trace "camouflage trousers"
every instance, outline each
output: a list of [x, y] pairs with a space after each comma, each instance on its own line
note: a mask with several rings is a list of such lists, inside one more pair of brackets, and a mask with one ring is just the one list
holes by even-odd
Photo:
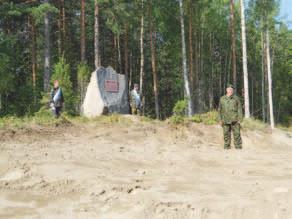
[[223, 124], [223, 128], [224, 142], [224, 149], [229, 149], [231, 144], [231, 132], [233, 132], [234, 142], [235, 148], [237, 149], [241, 149], [242, 147], [242, 141], [240, 131], [240, 123], [236, 122], [235, 122], [231, 124]]

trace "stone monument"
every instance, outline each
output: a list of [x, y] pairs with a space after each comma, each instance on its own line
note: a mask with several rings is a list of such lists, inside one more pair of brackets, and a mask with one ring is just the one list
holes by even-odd
[[93, 117], [109, 113], [129, 114], [129, 105], [125, 74], [123, 75], [116, 73], [112, 67], [103, 68], [105, 67], [101, 67], [93, 72], [89, 83], [87, 89], [83, 104], [82, 105], [82, 114], [87, 117]]

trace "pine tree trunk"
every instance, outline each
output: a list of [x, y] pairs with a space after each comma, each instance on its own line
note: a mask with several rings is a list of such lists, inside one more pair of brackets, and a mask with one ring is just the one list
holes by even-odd
[[155, 33], [153, 33], [154, 26], [153, 23], [151, 8], [152, 4], [152, 1], [150, 0], [149, 3], [149, 11], [150, 29], [150, 39], [151, 57], [151, 62], [153, 78], [153, 85], [155, 101], [155, 109], [156, 119], [159, 119], [159, 100], [158, 87], [158, 83], [156, 65], [156, 51], [155, 44], [156, 40]]
[[211, 68], [209, 80], [209, 86], [208, 90], [209, 96], [209, 109], [212, 110], [213, 108], [214, 101], [213, 86], [213, 37], [211, 32], [210, 34], [210, 62]]
[[[50, 15], [47, 11], [44, 16], [44, 36], [45, 40], [44, 57], [44, 78], [43, 76], [44, 84], [44, 91], [47, 92], [50, 90], [50, 86], [51, 68], [51, 47], [50, 28]], [[49, 3], [49, 0], [44, 0], [43, 2], [45, 3]]]
[[184, 22], [184, 17], [183, 4], [182, 0], [179, 0], [180, 14], [181, 31], [182, 49], [182, 65], [183, 69], [184, 87], [184, 91], [185, 91], [184, 95], [187, 100], [188, 104], [188, 106], [187, 113], [189, 117], [193, 114], [192, 109], [192, 99], [190, 93], [189, 79], [188, 76], [187, 65], [186, 48]]
[[204, 59], [203, 55], [204, 45], [204, 29], [201, 30], [201, 35], [199, 41], [199, 60], [198, 66], [199, 64], [198, 79], [197, 77], [198, 83], [198, 106], [199, 112], [203, 112], [204, 108], [204, 99], [203, 95], [204, 79]]
[[241, 20], [242, 38], [242, 52], [243, 64], [244, 82], [244, 102], [245, 114], [245, 118], [250, 118], [250, 114], [249, 91], [248, 78], [247, 59], [247, 53], [246, 38], [246, 34], [245, 17], [245, 13], [244, 0], [240, 0], [241, 6]]
[[117, 43], [118, 55], [118, 59], [119, 69], [119, 73], [122, 73], [122, 66], [121, 55], [120, 40], [120, 36], [118, 35], [117, 39]]
[[117, 50], [117, 38], [114, 34], [113, 42], [114, 40], [113, 44], [114, 42], [114, 60], [115, 70], [118, 71], [118, 65]]
[[62, 31], [62, 9], [61, 0], [58, 1], [59, 16], [57, 21], [58, 29], [58, 42], [57, 40], [58, 46], [58, 54], [60, 58], [62, 55], [63, 48], [62, 44], [63, 40]]
[[86, 61], [86, 31], [85, 27], [86, 29], [85, 22], [86, 22], [85, 19], [85, 0], [81, 0], [81, 15], [80, 28], [81, 32], [80, 41], [81, 49], [80, 47], [81, 51], [81, 62], [85, 63]]
[[266, 49], [267, 63], [268, 81], [268, 89], [269, 103], [270, 121], [271, 128], [274, 129], [275, 127], [274, 119], [273, 106], [272, 89], [272, 80], [271, 65], [270, 48], [269, 30], [266, 30]]
[[129, 81], [129, 57], [128, 53], [129, 55], [128, 48], [128, 24], [125, 24], [125, 30], [124, 47], [124, 74], [125, 74], [127, 90], [129, 90], [129, 85], [128, 87]]
[[35, 23], [32, 17], [31, 16], [29, 17], [31, 28], [31, 52], [32, 70], [32, 85], [35, 92], [36, 86], [36, 84], [37, 60], [36, 36], [36, 28]]
[[237, 77], [236, 60], [236, 44], [235, 27], [234, 9], [234, 0], [230, 0], [230, 17], [231, 33], [231, 37], [232, 43], [231, 47], [232, 53], [232, 61], [233, 81], [233, 85], [235, 89], [236, 92], [237, 90]]
[[265, 63], [266, 58], [265, 57], [265, 51], [266, 51], [265, 47], [265, 43], [263, 31], [261, 31], [261, 42], [262, 50], [262, 82], [261, 80], [262, 86], [261, 85], [262, 91], [262, 116], [263, 122], [266, 122], [266, 105], [265, 94], [266, 96], [265, 87], [265, 71], [266, 73], [265, 66], [266, 66]]
[[140, 39], [140, 93], [142, 97], [142, 112], [144, 112], [145, 101], [144, 96], [143, 90], [144, 74], [144, 10], [143, 12], [144, 6], [144, 0], [141, 0], [142, 13], [141, 16]]
[[58, 4], [59, 14], [57, 21], [58, 31], [58, 42], [57, 40], [58, 48], [58, 54], [60, 58], [63, 54], [64, 56], [64, 52], [65, 34], [65, 9], [64, 0], [58, 0]]
[[100, 62], [100, 58], [99, 41], [99, 7], [97, 1], [95, 0], [95, 8], [94, 12], [95, 14], [94, 31], [94, 47], [95, 53], [94, 51], [95, 57], [95, 68], [97, 69], [99, 68], [101, 63]]

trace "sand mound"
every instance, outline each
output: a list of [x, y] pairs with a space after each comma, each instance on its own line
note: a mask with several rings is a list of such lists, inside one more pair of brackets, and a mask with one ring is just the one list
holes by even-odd
[[0, 130], [0, 218], [7, 219], [27, 218], [32, 219], [82, 219], [86, 218], [123, 219], [141, 218], [158, 219], [180, 218], [184, 219], [203, 218], [229, 219], [244, 218], [292, 218], [292, 161], [292, 134], [277, 130], [272, 133], [257, 131], [247, 131], [243, 132], [244, 149], [240, 151], [233, 150], [227, 151], [222, 150], [222, 131], [220, 127], [195, 124], [188, 127], [176, 127], [160, 122], [143, 122], [136, 118], [127, 116], [128, 122], [110, 123], [93, 122], [86, 124], [73, 124], [69, 126], [47, 127], [32, 127], [28, 130]]

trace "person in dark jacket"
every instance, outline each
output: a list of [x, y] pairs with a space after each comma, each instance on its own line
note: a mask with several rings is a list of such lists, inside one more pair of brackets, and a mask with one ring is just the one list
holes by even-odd
[[51, 96], [50, 105], [52, 109], [53, 113], [56, 119], [57, 118], [60, 116], [62, 109], [64, 101], [64, 99], [61, 87], [59, 87], [59, 83], [58, 80], [55, 80], [54, 82], [53, 89], [51, 91]]
[[229, 84], [226, 90], [226, 95], [222, 97], [221, 97], [219, 105], [219, 119], [221, 124], [223, 128], [224, 140], [224, 149], [230, 149], [231, 139], [231, 131], [233, 132], [235, 148], [238, 149], [242, 149], [242, 141], [240, 131], [240, 123], [242, 122], [243, 118], [242, 105], [239, 97], [234, 94], [233, 85]]

